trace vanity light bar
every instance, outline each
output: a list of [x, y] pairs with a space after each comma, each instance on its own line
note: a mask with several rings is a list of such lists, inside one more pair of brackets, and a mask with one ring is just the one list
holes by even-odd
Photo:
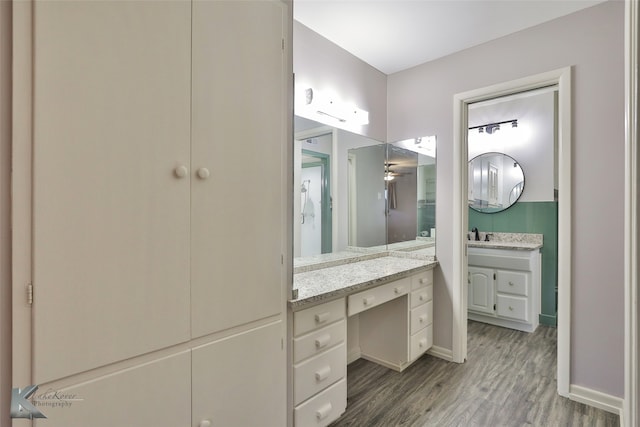
[[506, 124], [510, 123], [513, 128], [518, 126], [518, 119], [510, 119], [512, 120], [507, 120], [499, 122], [492, 123], [471, 127], [468, 128], [469, 130], [478, 129], [479, 133], [484, 133], [486, 130], [486, 133], [491, 134], [500, 129], [500, 125]]
[[361, 109], [354, 105], [342, 102], [338, 100], [334, 97], [318, 91], [314, 91], [311, 87], [304, 90], [305, 107], [315, 112], [316, 114], [329, 117], [341, 123], [347, 123], [361, 125], [365, 125], [369, 124], [369, 115], [368, 111]]

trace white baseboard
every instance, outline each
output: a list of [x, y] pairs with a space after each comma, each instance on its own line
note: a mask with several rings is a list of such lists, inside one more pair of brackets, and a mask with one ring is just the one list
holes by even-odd
[[356, 347], [358, 348], [353, 348], [348, 350], [347, 357], [347, 364], [350, 364], [361, 358], [361, 351], [360, 347]]
[[613, 396], [597, 391], [588, 388], [575, 385], [570, 385], [569, 394], [569, 399], [592, 406], [618, 415], [622, 418], [624, 400], [621, 398]]
[[437, 346], [432, 346], [427, 352], [429, 355], [446, 360], [452, 362], [453, 360], [453, 354], [452, 350]]

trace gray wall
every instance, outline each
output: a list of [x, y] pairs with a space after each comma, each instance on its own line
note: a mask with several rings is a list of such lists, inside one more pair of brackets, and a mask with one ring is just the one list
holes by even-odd
[[624, 138], [624, 2], [617, 0], [604, 3], [576, 13], [390, 76], [388, 80], [388, 140], [399, 140], [420, 135], [438, 135], [437, 255], [441, 268], [436, 270], [434, 294], [434, 344], [451, 349], [452, 319], [451, 313], [453, 248], [451, 243], [452, 225], [453, 111], [452, 101], [454, 94], [567, 66], [573, 66], [573, 128], [572, 184], [573, 188], [572, 255], [571, 371], [570, 383], [620, 397], [624, 396], [624, 287], [623, 282]]
[[0, 425], [9, 425], [9, 405], [11, 389], [11, 248], [10, 218], [10, 194], [11, 138], [11, 39], [12, 26], [11, 21], [12, 3], [8, 1], [0, 1], [0, 350]]
[[369, 111], [369, 125], [352, 127], [347, 124], [342, 126], [343, 129], [373, 138], [380, 141], [386, 141], [386, 110], [387, 106], [386, 75], [370, 66], [296, 21], [294, 21], [293, 47], [294, 69], [296, 85], [309, 86], [316, 90], [333, 92], [339, 95], [341, 100], [353, 103], [360, 108]]

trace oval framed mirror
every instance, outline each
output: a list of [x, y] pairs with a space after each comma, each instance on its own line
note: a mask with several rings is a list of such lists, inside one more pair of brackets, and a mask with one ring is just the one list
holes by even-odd
[[477, 156], [470, 160], [468, 164], [469, 169], [468, 198], [469, 207], [479, 212], [488, 213], [496, 213], [506, 210], [518, 201], [524, 191], [525, 181], [523, 169], [517, 161], [504, 153], [488, 152]]

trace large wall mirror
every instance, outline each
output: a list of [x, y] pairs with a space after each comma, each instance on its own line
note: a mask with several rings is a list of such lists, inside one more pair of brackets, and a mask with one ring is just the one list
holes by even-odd
[[435, 137], [413, 139], [389, 144], [296, 116], [294, 123], [294, 257], [307, 258], [329, 253], [348, 251], [418, 250], [435, 256], [435, 188], [436, 184]]
[[525, 180], [524, 173], [519, 163], [511, 157], [503, 153], [492, 152], [479, 155], [469, 161], [469, 172], [468, 197], [469, 207], [479, 212], [488, 213], [496, 213], [507, 209], [518, 201], [524, 190]]

